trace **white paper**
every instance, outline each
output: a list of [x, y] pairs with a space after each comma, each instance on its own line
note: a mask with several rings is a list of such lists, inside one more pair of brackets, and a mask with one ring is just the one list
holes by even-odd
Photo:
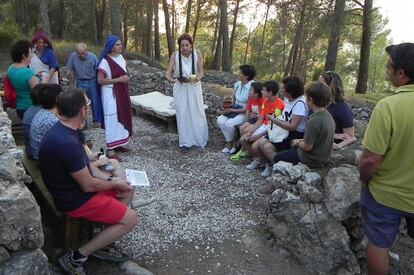
[[131, 183], [131, 186], [150, 186], [150, 184], [148, 180], [147, 175], [145, 171], [140, 171], [131, 169], [125, 169], [127, 181]]

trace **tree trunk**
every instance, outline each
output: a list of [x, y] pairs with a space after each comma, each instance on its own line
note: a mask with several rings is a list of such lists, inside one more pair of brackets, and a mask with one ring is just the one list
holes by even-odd
[[97, 31], [96, 16], [96, 0], [90, 0], [90, 10], [89, 25], [90, 31], [89, 29], [90, 34], [89, 39], [90, 37], [90, 42], [92, 42], [92, 44], [97, 45], [98, 43]]
[[218, 33], [218, 34], [216, 47], [214, 57], [213, 65], [213, 69], [218, 70], [220, 70], [221, 66], [220, 67], [222, 56], [222, 43], [223, 45], [222, 38], [222, 32], [220, 27]]
[[45, 34], [50, 38], [51, 38], [51, 34], [49, 20], [47, 9], [47, 5], [46, 0], [40, 0], [40, 13], [42, 21], [42, 29]]
[[234, 15], [232, 30], [230, 38], [230, 67], [231, 67], [233, 59], [233, 52], [235, 35], [236, 31], [237, 23], [237, 16], [238, 16], [240, 0], [236, 0], [236, 5], [233, 13]]
[[172, 40], [175, 41], [176, 41], [177, 29], [177, 21], [175, 5], [175, 0], [172, 0], [171, 10], [172, 18]]
[[267, 6], [266, 13], [264, 21], [264, 24], [262, 33], [261, 42], [260, 46], [257, 60], [257, 64], [260, 64], [261, 60], [261, 56], [264, 44], [264, 41], [266, 28], [268, 16], [269, 11], [272, 0], [268, 0]]
[[22, 33], [27, 35], [29, 32], [29, 18], [28, 11], [29, 9], [28, 4], [28, 0], [22, 0], [18, 1], [12, 1], [13, 8], [16, 21]]
[[220, 28], [222, 35], [222, 44], [223, 42], [222, 51], [222, 68], [224, 71], [231, 72], [230, 57], [229, 37], [228, 26], [227, 5], [227, 1], [225, 0], [221, 0], [219, 1], [220, 9], [220, 14], [221, 18], [220, 23]]
[[152, 30], [153, 24], [152, 26], [153, 20], [153, 7], [152, 0], [147, 0], [146, 15], [146, 42], [145, 53], [147, 56], [147, 57], [151, 58], [153, 57], [152, 50]]
[[324, 70], [327, 71], [334, 71], [335, 69], [338, 51], [340, 38], [340, 34], [343, 23], [344, 14], [345, 6], [345, 0], [336, 0], [334, 14], [332, 20], [328, 48], [325, 65]]
[[367, 91], [368, 72], [370, 52], [371, 28], [371, 21], [373, 0], [365, 0], [363, 11], [363, 26], [361, 46], [360, 55], [360, 62], [359, 66], [357, 83], [356, 88], [356, 93], [365, 94]]
[[104, 41], [103, 40], [104, 25], [106, 13], [106, 0], [101, 0], [100, 2], [100, 6], [99, 10], [97, 6], [96, 11], [97, 16], [96, 20], [97, 30], [97, 34], [98, 42]]
[[123, 35], [123, 42], [125, 46], [125, 48], [127, 48], [128, 40], [128, 12], [130, 8], [129, 5], [129, 0], [124, 0], [123, 3], [123, 21], [122, 25]]
[[159, 17], [158, 12], [159, 6], [159, 2], [158, 0], [154, 0], [154, 43], [154, 55], [155, 59], [159, 61], [161, 60], [160, 47], [160, 43], [159, 24]]
[[211, 49], [211, 52], [215, 52], [216, 46], [218, 39], [219, 29], [220, 15], [219, 10], [220, 12], [219, 6], [217, 6], [216, 17], [215, 26], [214, 30], [213, 41]]
[[195, 39], [197, 32], [200, 19], [201, 9], [201, 8], [205, 1], [199, 0], [197, 2], [197, 7], [195, 19], [194, 23], [193, 32], [193, 39], [195, 42]]
[[121, 16], [119, 0], [110, 0], [111, 16], [111, 32], [113, 35], [117, 35], [120, 39], [122, 38], [121, 23]]
[[170, 57], [173, 54], [174, 50], [174, 44], [171, 30], [169, 14], [169, 10], [167, 2], [167, 0], [163, 0], [163, 7], [165, 19], [165, 24], [167, 40], [168, 48], [168, 53]]
[[189, 33], [190, 29], [191, 10], [192, 6], [192, 0], [188, 0], [187, 5], [186, 18], [185, 33]]
[[57, 15], [55, 18], [57, 19], [57, 22], [54, 27], [54, 32], [57, 38], [59, 39], [63, 39], [64, 36], [63, 36], [65, 24], [65, 18], [66, 18], [65, 14], [66, 8], [65, 10], [65, 5], [64, 0], [59, 0], [58, 3], [58, 10], [56, 11]]

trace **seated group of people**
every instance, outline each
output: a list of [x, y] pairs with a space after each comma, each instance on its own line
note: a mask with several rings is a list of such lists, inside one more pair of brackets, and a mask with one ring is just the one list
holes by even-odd
[[137, 221], [136, 212], [130, 208], [134, 194], [126, 179], [124, 170], [118, 161], [106, 157], [100, 153], [92, 153], [86, 143], [82, 129], [88, 116], [90, 101], [80, 89], [72, 88], [63, 92], [60, 86], [56, 84], [37, 84], [30, 93], [34, 105], [26, 110], [23, 117], [25, 144], [25, 150], [28, 157], [37, 160], [43, 178], [46, 185], [54, 198], [57, 209], [72, 218], [81, 218], [91, 221], [106, 224], [106, 228], [77, 250], [70, 251], [60, 258], [59, 262], [63, 269], [70, 274], [86, 274], [84, 263], [89, 255], [102, 259], [116, 262], [128, 260], [127, 256], [117, 251], [111, 244], [118, 239], [132, 230]]
[[[252, 156], [254, 160], [245, 167], [251, 171], [264, 166], [261, 176], [266, 177], [271, 176], [272, 165], [279, 161], [286, 161], [295, 164], [300, 162], [312, 167], [320, 166], [328, 162], [333, 149], [341, 149], [355, 141], [352, 112], [344, 100], [344, 90], [341, 78], [334, 72], [323, 72], [317, 82], [311, 82], [306, 85], [296, 76], [287, 76], [282, 80], [280, 86], [276, 81], [254, 82], [255, 68], [250, 65], [241, 65], [239, 75], [239, 81], [234, 86], [234, 104], [230, 107], [224, 109], [224, 113], [217, 118], [217, 123], [226, 140], [226, 144], [222, 152], [226, 154], [231, 154], [230, 159], [235, 161]], [[237, 139], [237, 129], [241, 138]]]

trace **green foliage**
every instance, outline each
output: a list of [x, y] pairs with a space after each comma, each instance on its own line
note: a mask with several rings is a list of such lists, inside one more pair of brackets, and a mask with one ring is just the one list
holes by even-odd
[[10, 21], [0, 22], [0, 48], [6, 48], [10, 46], [14, 40], [18, 39], [21, 35], [21, 34], [17, 26], [14, 22]]

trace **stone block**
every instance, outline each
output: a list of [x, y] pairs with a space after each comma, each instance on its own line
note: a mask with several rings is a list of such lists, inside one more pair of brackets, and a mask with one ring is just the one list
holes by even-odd
[[29, 251], [23, 251], [12, 253], [10, 260], [4, 265], [3, 274], [12, 275], [49, 275], [50, 273], [48, 259], [44, 253], [39, 249]]
[[31, 192], [22, 184], [14, 184], [1, 193], [0, 200], [0, 244], [11, 251], [17, 251], [23, 249], [34, 249], [39, 248], [43, 245], [44, 239], [41, 221], [41, 216], [39, 208]]

